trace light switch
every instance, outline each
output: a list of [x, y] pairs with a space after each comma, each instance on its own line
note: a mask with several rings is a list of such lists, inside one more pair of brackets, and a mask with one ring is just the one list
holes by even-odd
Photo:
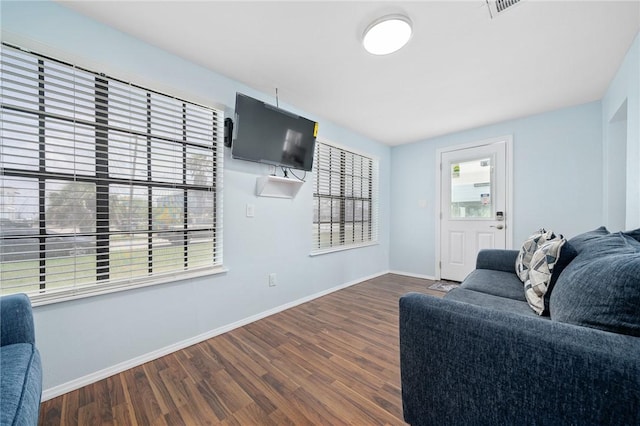
[[425, 199], [422, 199], [418, 200], [418, 206], [421, 208], [426, 208], [427, 206], [427, 200]]
[[255, 205], [253, 204], [247, 204], [246, 207], [246, 217], [250, 217], [251, 218], [255, 216]]

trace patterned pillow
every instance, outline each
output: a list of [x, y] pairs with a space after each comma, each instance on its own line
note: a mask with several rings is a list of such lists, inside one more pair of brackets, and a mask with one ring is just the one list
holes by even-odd
[[[554, 273], [554, 269], [556, 265], [560, 260], [562, 248], [566, 243], [566, 239], [561, 235], [554, 239], [543, 243], [533, 254], [529, 270], [529, 277], [524, 286], [525, 290], [525, 296], [532, 309], [539, 315], [548, 314], [548, 306], [549, 298], [547, 294], [551, 292], [552, 277]], [[564, 261], [562, 266], [566, 266], [568, 262]]]
[[529, 237], [523, 244], [516, 260], [516, 273], [522, 282], [524, 283], [528, 280], [530, 263], [533, 255], [538, 248], [547, 241], [555, 238], [555, 234], [551, 231], [547, 231], [543, 228], [542, 228]]

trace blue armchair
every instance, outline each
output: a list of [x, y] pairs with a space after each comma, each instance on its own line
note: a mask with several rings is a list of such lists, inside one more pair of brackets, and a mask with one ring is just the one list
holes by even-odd
[[0, 297], [0, 425], [37, 425], [38, 421], [42, 387], [42, 371], [40, 355], [35, 345], [35, 336], [32, 310], [29, 298], [23, 294], [17, 294]]

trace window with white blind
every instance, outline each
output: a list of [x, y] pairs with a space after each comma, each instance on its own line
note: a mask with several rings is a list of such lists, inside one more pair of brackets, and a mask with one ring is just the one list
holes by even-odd
[[314, 163], [315, 175], [313, 229], [313, 253], [318, 253], [372, 244], [377, 242], [378, 236], [377, 220], [378, 204], [378, 191], [377, 187], [378, 163], [376, 159], [323, 142], [317, 141]]
[[1, 51], [0, 182], [0, 289], [2, 294], [26, 292], [37, 302], [110, 291], [214, 272], [222, 266], [222, 112], [171, 97], [43, 56], [3, 45]]

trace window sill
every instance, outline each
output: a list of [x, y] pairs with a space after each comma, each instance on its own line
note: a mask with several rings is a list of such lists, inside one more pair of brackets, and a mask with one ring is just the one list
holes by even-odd
[[218, 267], [184, 272], [178, 272], [162, 276], [142, 278], [143, 279], [132, 281], [123, 281], [107, 284], [102, 286], [98, 285], [82, 288], [69, 289], [69, 288], [58, 290], [54, 289], [42, 294], [34, 292], [28, 294], [34, 307], [107, 294], [164, 284], [207, 276], [221, 274], [228, 272], [227, 268], [222, 266]]
[[377, 245], [380, 244], [376, 241], [372, 242], [359, 244], [355, 244], [346, 246], [332, 247], [327, 249], [317, 250], [312, 251], [309, 255], [311, 257], [338, 252], [349, 250], [366, 247]]

